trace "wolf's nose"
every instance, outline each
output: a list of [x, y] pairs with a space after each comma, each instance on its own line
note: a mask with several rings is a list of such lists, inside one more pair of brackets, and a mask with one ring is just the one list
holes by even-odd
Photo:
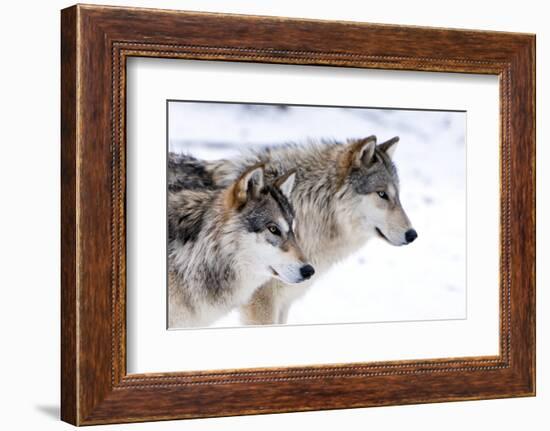
[[411, 243], [412, 242], [418, 237], [417, 232], [413, 229], [409, 229], [405, 234], [405, 239], [407, 243]]
[[305, 279], [309, 279], [315, 272], [314, 267], [308, 264], [306, 265], [305, 265], [300, 268], [300, 272], [301, 276]]

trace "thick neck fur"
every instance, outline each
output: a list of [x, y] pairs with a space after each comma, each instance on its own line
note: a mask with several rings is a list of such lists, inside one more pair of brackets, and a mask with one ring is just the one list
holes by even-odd
[[170, 238], [168, 247], [169, 275], [170, 327], [195, 326], [207, 325], [234, 307], [247, 301], [256, 286], [268, 280], [252, 273], [247, 266], [247, 258], [240, 250], [243, 234], [238, 228], [236, 214], [226, 208], [224, 202], [225, 197], [222, 191], [183, 190], [176, 193], [170, 193], [168, 213]]

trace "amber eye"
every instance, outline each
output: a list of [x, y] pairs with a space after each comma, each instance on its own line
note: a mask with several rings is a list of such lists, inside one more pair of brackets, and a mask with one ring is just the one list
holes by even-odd
[[378, 196], [383, 199], [385, 200], [389, 200], [389, 198], [386, 192], [382, 191], [378, 191], [380, 192], [377, 192]]
[[268, 225], [268, 229], [272, 234], [277, 236], [281, 236], [281, 232], [279, 228], [275, 225], [271, 224], [272, 225]]

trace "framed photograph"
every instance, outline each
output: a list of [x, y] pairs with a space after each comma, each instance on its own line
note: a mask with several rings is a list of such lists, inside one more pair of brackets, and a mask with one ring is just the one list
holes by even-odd
[[535, 35], [523, 34], [81, 5], [62, 10], [62, 152], [62, 350], [61, 415], [65, 422], [82, 425], [528, 396], [535, 395]]

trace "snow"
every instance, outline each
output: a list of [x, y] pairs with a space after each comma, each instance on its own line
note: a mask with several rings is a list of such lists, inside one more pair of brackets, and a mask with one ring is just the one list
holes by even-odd
[[[319, 278], [305, 296], [292, 305], [289, 315], [288, 324], [305, 324], [466, 319], [466, 151], [465, 146], [466, 112], [389, 109], [229, 104], [222, 103], [169, 102], [169, 147], [171, 151], [186, 152], [199, 158], [212, 159], [238, 156], [242, 149], [256, 146], [275, 145], [290, 141], [299, 142], [309, 139], [330, 138], [342, 140], [376, 134], [379, 142], [397, 135], [401, 137], [395, 156], [401, 182], [401, 201], [420, 237], [407, 247], [393, 247], [381, 240], [374, 240]], [[213, 325], [222, 327], [240, 326], [236, 310]]]

